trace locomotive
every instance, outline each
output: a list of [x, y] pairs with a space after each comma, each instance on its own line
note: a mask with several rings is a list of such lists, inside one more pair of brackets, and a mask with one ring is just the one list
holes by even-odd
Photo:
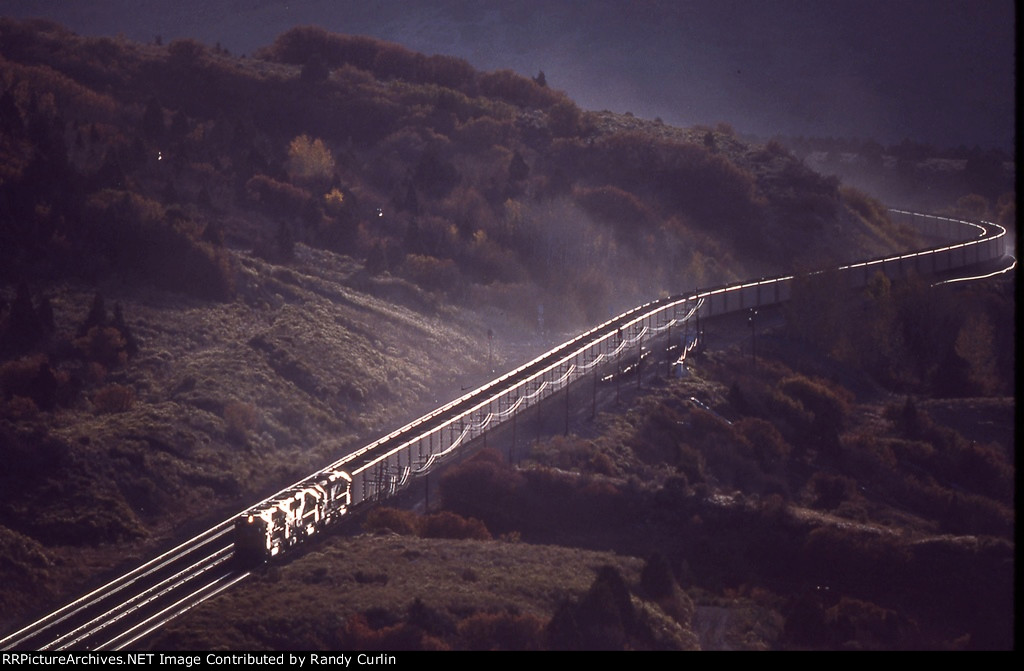
[[321, 528], [345, 515], [351, 503], [351, 478], [348, 473], [338, 470], [326, 470], [318, 473], [304, 481], [287, 489], [263, 503], [239, 515], [234, 522], [235, 558], [245, 566], [264, 562], [278, 555], [302, 540], [316, 534]]

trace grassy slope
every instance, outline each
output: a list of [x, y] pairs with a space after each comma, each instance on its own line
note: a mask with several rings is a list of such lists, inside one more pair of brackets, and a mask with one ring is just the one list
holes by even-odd
[[[622, 407], [575, 425], [571, 437], [556, 436], [533, 446], [526, 470], [517, 475], [478, 471], [504, 512], [483, 501], [456, 511], [479, 516], [495, 529], [515, 528], [515, 540], [458, 541], [362, 534], [357, 520], [307, 553], [185, 616], [152, 642], [153, 648], [238, 647], [352, 648], [352, 623], [369, 615], [371, 631], [422, 624], [409, 614], [417, 597], [454, 623], [481, 613], [528, 613], [547, 625], [565, 599], [583, 600], [600, 564], [617, 565], [631, 590], [634, 603], [672, 635], [628, 642], [626, 647], [678, 649], [874, 648], [1003, 647], [1010, 631], [1013, 538], [979, 517], [952, 521], [929, 503], [927, 489], [906, 488], [928, 470], [932, 488], [950, 486], [938, 465], [908, 454], [875, 463], [863, 440], [909, 449], [891, 420], [892, 399], [856, 371], [839, 371], [859, 392], [848, 395], [840, 457], [773, 417], [784, 445], [775, 457], [763, 462], [761, 425], [739, 412], [729, 384], [741, 379], [751, 402], [755, 394], [748, 357], [733, 349], [695, 361], [688, 379], [653, 382], [643, 394], [627, 390]], [[1013, 440], [1013, 398], [962, 401], [954, 427], [968, 437], [986, 436], [997, 449], [1008, 450]], [[795, 373], [788, 365], [836, 367], [805, 352], [793, 357], [780, 339], [765, 342], [758, 378], [778, 395]], [[684, 591], [669, 603], [647, 595], [637, 572], [654, 552], [667, 556]], [[965, 497], [975, 490], [992, 497], [988, 514], [1009, 515], [1008, 502], [987, 485], [963, 480], [952, 487]], [[478, 645], [453, 624], [438, 638], [453, 649]], [[729, 427], [688, 403], [695, 396], [735, 423]], [[384, 640], [394, 650], [425, 645], [422, 639]], [[980, 404], [988, 412], [973, 423], [967, 413]], [[824, 487], [827, 482], [844, 483], [838, 496]], [[503, 483], [519, 492], [510, 499]]]
[[[634, 557], [557, 546], [489, 541], [425, 539], [388, 534], [347, 537], [265, 576], [250, 579], [226, 599], [197, 609], [195, 615], [173, 624], [153, 642], [154, 649], [211, 649], [222, 646], [232, 649], [345, 649], [345, 623], [356, 614], [367, 613], [377, 617], [377, 623], [400, 621], [411, 605], [418, 599], [454, 623], [476, 613], [512, 613], [546, 622], [565, 599], [585, 593], [601, 566], [615, 566], [630, 583], [638, 581], [643, 561]], [[659, 634], [659, 648], [696, 649], [696, 636], [653, 605], [636, 601]]]
[[[353, 447], [459, 393], [460, 385], [486, 375], [486, 338], [480, 326], [454, 310], [424, 312], [375, 297], [374, 282], [357, 291], [348, 285], [356, 266], [336, 257], [299, 247], [299, 261], [286, 270], [243, 257], [241, 298], [232, 303], [212, 305], [153, 291], [117, 286], [104, 287], [107, 298], [121, 302], [141, 343], [141, 354], [127, 368], [110, 371], [107, 379], [135, 389], [135, 404], [124, 412], [99, 413], [87, 400], [24, 420], [13, 429], [19, 436], [36, 429], [61, 446], [60, 457], [16, 486], [25, 495], [7, 499], [3, 509], [9, 556], [36, 552], [36, 561], [53, 567], [46, 585], [43, 578], [7, 580], [2, 594], [5, 612], [13, 616], [69, 590], [96, 566], [77, 564], [83, 551], [101, 566], [126, 555], [144, 556], [178, 532], [186, 520], [216, 522], [263, 495], [326, 464]], [[91, 295], [86, 287], [64, 285], [54, 291], [53, 301], [58, 328], [67, 328], [81, 320]], [[251, 411], [245, 419], [231, 420], [231, 404]], [[15, 575], [24, 568], [21, 562], [12, 559]], [[504, 365], [500, 345], [494, 356]]]

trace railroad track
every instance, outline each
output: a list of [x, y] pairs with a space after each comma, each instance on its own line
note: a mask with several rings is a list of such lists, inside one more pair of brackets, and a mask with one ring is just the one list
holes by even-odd
[[[128, 648], [178, 615], [245, 579], [250, 573], [234, 561], [234, 523], [297, 492], [313, 490], [328, 475], [343, 472], [350, 480], [348, 505], [361, 505], [388, 498], [407, 486], [415, 478], [426, 474], [488, 431], [563, 390], [568, 405], [570, 385], [583, 378], [593, 379], [595, 392], [600, 379], [623, 379], [635, 367], [638, 381], [644, 353], [656, 349], [670, 357], [662, 367], [697, 344], [701, 320], [779, 304], [790, 298], [795, 277], [785, 276], [748, 281], [664, 298], [634, 308], [554, 348], [523, 365], [363, 447], [259, 503], [0, 640], [0, 650], [116, 650]], [[915, 274], [937, 276], [999, 262], [1006, 258], [1006, 231], [998, 225], [892, 210], [893, 217], [912, 221], [932, 234], [953, 241], [926, 249], [847, 265], [838, 269], [850, 288], [864, 286], [878, 271], [895, 281]]]

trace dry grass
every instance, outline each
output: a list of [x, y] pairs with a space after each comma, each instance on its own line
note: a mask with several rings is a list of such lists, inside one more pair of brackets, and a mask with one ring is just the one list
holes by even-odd
[[[240, 587], [182, 617], [151, 643], [153, 649], [211, 649], [217, 645], [235, 649], [261, 649], [276, 643], [286, 630], [295, 636], [286, 647], [301, 648], [325, 643], [338, 635], [346, 619], [358, 613], [370, 613], [378, 622], [401, 618], [416, 599], [455, 621], [477, 613], [505, 613], [528, 614], [547, 622], [563, 600], [579, 598], [590, 587], [600, 566], [615, 566], [630, 585], [637, 585], [644, 562], [637, 558], [571, 548], [490, 541], [424, 539], [388, 534], [355, 536], [332, 542], [330, 546], [246, 582]], [[657, 625], [666, 648], [695, 648], [697, 638], [650, 603], [643, 606]], [[268, 632], [271, 621], [281, 627], [281, 632]]]
[[[24, 444], [50, 441], [60, 457], [47, 464], [46, 472], [21, 478], [18, 486], [26, 493], [0, 506], [0, 524], [19, 531], [52, 562], [69, 561], [86, 546], [120, 539], [118, 549], [106, 548], [108, 567], [126, 553], [145, 552], [194, 518], [217, 522], [264, 494], [317, 469], [355, 447], [461, 393], [462, 380], [487, 376], [484, 329], [454, 311], [421, 311], [375, 297], [372, 286], [353, 289], [350, 281], [358, 265], [347, 258], [298, 246], [296, 266], [285, 270], [243, 255], [240, 267], [239, 300], [216, 305], [144, 288], [101, 287], [109, 303], [121, 302], [126, 319], [141, 344], [139, 353], [124, 366], [114, 366], [77, 401], [48, 412], [20, 413]], [[84, 319], [94, 288], [64, 284], [51, 294], [58, 331], [72, 331]], [[5, 580], [5, 601], [26, 604], [37, 598], [56, 604], [55, 595], [70, 596], [80, 579], [66, 585], [58, 574], [46, 591], [31, 580]], [[4, 575], [14, 575], [28, 566], [16, 553]], [[8, 418], [15, 417], [16, 403], [5, 403]]]

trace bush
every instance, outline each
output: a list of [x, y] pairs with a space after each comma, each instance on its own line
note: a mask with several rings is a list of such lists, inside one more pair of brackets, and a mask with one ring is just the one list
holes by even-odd
[[86, 217], [90, 228], [112, 268], [131, 277], [150, 281], [159, 288], [181, 292], [206, 299], [229, 300], [234, 294], [234, 272], [227, 249], [201, 239], [202, 230], [187, 220], [169, 218], [160, 204], [132, 192], [111, 190], [103, 190], [90, 198], [86, 206]]
[[419, 530], [423, 519], [412, 512], [389, 507], [374, 507], [367, 515], [364, 525], [365, 531], [374, 532], [390, 531], [402, 535], [419, 535]]
[[825, 382], [812, 380], [800, 375], [796, 375], [782, 380], [779, 384], [779, 389], [791, 397], [797, 399], [809, 410], [814, 414], [815, 422], [822, 422], [822, 427], [833, 431], [838, 434], [844, 429], [846, 418], [849, 412], [850, 395], [845, 392], [840, 392], [831, 387]]
[[843, 201], [869, 223], [876, 226], [884, 226], [890, 224], [887, 210], [883, 204], [877, 200], [852, 187], [842, 186], [840, 191]]
[[5, 402], [0, 402], [0, 416], [1, 416], [17, 421], [31, 420], [37, 417], [39, 412], [39, 408], [35, 402], [29, 397], [19, 396], [15, 395]]
[[748, 417], [740, 420], [734, 425], [736, 429], [752, 446], [755, 455], [761, 468], [765, 472], [772, 472], [783, 468], [792, 451], [791, 447], [772, 423], [758, 418]]
[[290, 184], [278, 181], [265, 175], [255, 175], [247, 181], [245, 187], [248, 198], [273, 214], [280, 216], [293, 216], [307, 207], [311, 199], [310, 193], [304, 189]]
[[665, 556], [658, 551], [650, 556], [645, 564], [641, 574], [641, 586], [648, 596], [655, 598], [671, 596], [676, 591], [676, 581], [669, 562]]
[[458, 625], [458, 633], [464, 647], [470, 650], [539, 650], [543, 648], [543, 622], [535, 616], [528, 614], [496, 613], [476, 613], [462, 620]]
[[109, 384], [94, 393], [92, 399], [93, 405], [96, 411], [101, 414], [123, 412], [130, 410], [134, 404], [135, 396], [134, 391], [131, 387], [115, 384]]
[[554, 102], [548, 109], [548, 122], [551, 133], [557, 137], [572, 137], [580, 135], [583, 130], [583, 115], [577, 105], [566, 97]]
[[428, 291], [453, 292], [461, 285], [461, 275], [454, 261], [450, 259], [440, 259], [432, 256], [420, 254], [407, 254], [400, 268], [402, 276]]
[[781, 396], [773, 396], [773, 406], [792, 404], [790, 418], [796, 431], [796, 437], [803, 441], [805, 445], [815, 445], [819, 450], [836, 453], [840, 446], [839, 436], [843, 432], [849, 410], [850, 395], [844, 391], [836, 392], [824, 382], [809, 379], [801, 375], [796, 375], [781, 380], [776, 387]]
[[839, 507], [841, 503], [848, 501], [856, 495], [856, 482], [846, 477], [817, 472], [813, 475], [808, 485], [810, 491], [813, 497], [812, 505], [816, 508], [827, 510], [833, 510]]
[[339, 634], [340, 646], [349, 649], [370, 650], [446, 650], [450, 647], [439, 639], [429, 635], [418, 627], [410, 624], [400, 624], [374, 629], [369, 625], [365, 615], [357, 614], [346, 618], [345, 623]]
[[468, 539], [477, 540], [491, 540], [492, 536], [483, 522], [474, 518], [466, 518], [448, 511], [443, 511], [424, 517], [421, 522], [419, 536], [426, 538]]
[[248, 434], [260, 425], [260, 416], [258, 410], [251, 404], [239, 401], [229, 401], [224, 408], [223, 415], [227, 428], [228, 435], [234, 439], [244, 442], [248, 439]]
[[120, 331], [113, 327], [91, 327], [85, 336], [75, 340], [75, 346], [87, 361], [98, 363], [108, 369], [123, 366], [127, 360], [126, 342]]
[[506, 465], [500, 453], [495, 450], [484, 449], [465, 462], [448, 469], [441, 477], [441, 494], [445, 508], [461, 515], [481, 519], [489, 529], [505, 532], [515, 529], [521, 516], [521, 505], [518, 499], [518, 493], [525, 483], [523, 476]]
[[33, 382], [41, 367], [49, 365], [46, 355], [39, 354], [20, 358], [0, 364], [0, 388], [6, 397], [18, 395], [23, 396], [29, 396]]
[[638, 232], [651, 229], [657, 220], [654, 213], [633, 194], [615, 186], [604, 186], [599, 188], [578, 188], [573, 190], [573, 198], [589, 215], [597, 220], [613, 226], [616, 233], [623, 240], [635, 244], [638, 239]]
[[517, 106], [532, 108], [545, 108], [561, 101], [557, 93], [546, 87], [541, 87], [531, 79], [518, 74], [510, 70], [500, 70], [479, 75], [478, 84], [481, 93], [488, 97], [500, 99]]
[[170, 62], [173, 66], [181, 68], [191, 68], [201, 63], [205, 60], [207, 54], [207, 50], [205, 46], [199, 42], [193, 39], [185, 38], [187, 39], [177, 39], [171, 42], [167, 48], [170, 58]]

